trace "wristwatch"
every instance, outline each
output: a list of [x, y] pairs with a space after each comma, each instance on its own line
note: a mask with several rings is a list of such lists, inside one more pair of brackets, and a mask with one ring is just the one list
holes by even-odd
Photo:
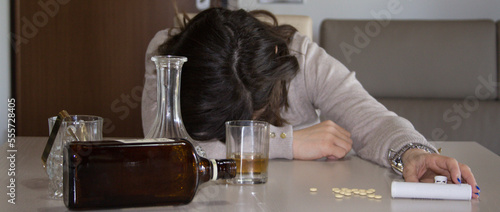
[[421, 149], [426, 151], [427, 152], [432, 153], [436, 153], [436, 151], [432, 148], [428, 146], [422, 144], [416, 143], [409, 143], [401, 148], [398, 152], [392, 149], [389, 149], [388, 155], [387, 157], [391, 166], [394, 171], [400, 175], [404, 174], [403, 173], [404, 165], [402, 160], [402, 156], [407, 150], [412, 149]]

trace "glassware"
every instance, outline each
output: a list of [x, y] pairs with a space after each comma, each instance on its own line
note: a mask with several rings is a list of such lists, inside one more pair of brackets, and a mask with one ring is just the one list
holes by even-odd
[[65, 147], [64, 186], [64, 204], [71, 209], [81, 209], [115, 207], [130, 207], [186, 204], [191, 202], [201, 184], [212, 180], [233, 178], [236, 174], [236, 164], [234, 160], [224, 159], [220, 160], [208, 159], [199, 156], [190, 142], [183, 139], [174, 139], [159, 138], [155, 139], [103, 141], [93, 142], [72, 142]]
[[269, 124], [263, 121], [247, 120], [226, 121], [226, 158], [235, 160], [237, 165], [237, 173], [235, 178], [225, 180], [229, 183], [238, 184], [259, 184], [267, 182], [267, 178], [269, 155]]
[[[54, 198], [61, 198], [63, 195], [63, 149], [65, 144], [76, 140], [85, 141], [91, 141], [102, 140], [102, 131], [103, 121], [102, 117], [87, 115], [72, 115], [62, 121], [62, 122], [47, 160], [46, 171], [49, 177], [49, 185], [48, 187], [49, 197]], [[51, 132], [57, 117], [55, 116], [48, 119], [49, 129], [49, 133]]]
[[191, 138], [186, 130], [182, 120], [180, 101], [180, 89], [182, 65], [187, 61], [187, 57], [167, 55], [165, 56], [154, 56], [150, 59], [155, 62], [157, 74], [157, 115], [153, 124], [145, 138], [182, 138], [190, 142], [195, 148], [199, 156], [206, 157], [206, 154], [197, 141]]

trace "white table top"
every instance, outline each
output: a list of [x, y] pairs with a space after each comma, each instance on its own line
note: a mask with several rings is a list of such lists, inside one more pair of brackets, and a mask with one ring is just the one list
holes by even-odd
[[[269, 166], [269, 179], [267, 183], [262, 185], [228, 185], [220, 181], [207, 183], [201, 186], [193, 201], [189, 205], [117, 209], [110, 211], [342, 211], [476, 211], [498, 211], [500, 207], [500, 157], [475, 142], [434, 142], [435, 146], [443, 149], [442, 154], [456, 158], [461, 162], [467, 164], [471, 167], [482, 190], [480, 199], [468, 201], [438, 200], [394, 199], [390, 198], [390, 185], [393, 180], [401, 180], [401, 177], [395, 174], [390, 170], [359, 158], [351, 152], [345, 159], [338, 161], [321, 160], [317, 161], [271, 160]], [[0, 148], [1, 157], [0, 162], [0, 182], [4, 191], [0, 201], [0, 211], [68, 211], [61, 200], [54, 200], [47, 197], [48, 178], [41, 165], [40, 157], [47, 138], [43, 137], [17, 137], [15, 148], [10, 148], [7, 143]], [[344, 188], [374, 188], [383, 198], [379, 200], [354, 195], [348, 198], [336, 199], [332, 191], [333, 187]], [[8, 158], [9, 154], [15, 154], [15, 205], [8, 202], [8, 195], [10, 182], [9, 169], [12, 165]], [[318, 188], [318, 192], [309, 192], [310, 187]]]

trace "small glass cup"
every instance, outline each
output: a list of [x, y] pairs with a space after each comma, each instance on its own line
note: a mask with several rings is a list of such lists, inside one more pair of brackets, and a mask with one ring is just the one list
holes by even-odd
[[[49, 196], [52, 198], [61, 198], [63, 194], [63, 151], [65, 143], [77, 140], [82, 141], [93, 141], [102, 140], [102, 136], [103, 118], [98, 116], [86, 115], [71, 115], [71, 116], [63, 120], [61, 124], [53, 145], [47, 160], [46, 171], [49, 177]], [[57, 118], [56, 116], [48, 118], [49, 132], [49, 136]]]
[[263, 121], [245, 120], [226, 121], [226, 158], [235, 160], [237, 165], [237, 173], [235, 178], [226, 180], [228, 183], [237, 184], [260, 184], [267, 183], [269, 154], [269, 124]]

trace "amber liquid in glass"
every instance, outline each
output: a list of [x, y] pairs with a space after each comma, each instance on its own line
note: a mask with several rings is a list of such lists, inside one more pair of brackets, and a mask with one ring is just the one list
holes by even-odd
[[126, 144], [116, 141], [84, 142], [72, 142], [66, 146], [64, 154], [64, 203], [69, 209], [77, 208], [130, 207], [164, 205], [176, 205], [189, 203], [193, 199], [199, 185], [212, 179], [228, 179], [236, 176], [236, 166], [233, 160], [217, 160], [218, 176], [213, 177], [213, 163], [207, 159], [198, 156], [190, 143], [184, 140], [176, 140], [171, 142], [161, 142], [130, 144]]
[[245, 154], [232, 154], [231, 159], [235, 160], [237, 165], [237, 173], [244, 174], [257, 174], [266, 173], [268, 165], [269, 159], [265, 157], [264, 158], [262, 154], [248, 153], [243, 153]]

